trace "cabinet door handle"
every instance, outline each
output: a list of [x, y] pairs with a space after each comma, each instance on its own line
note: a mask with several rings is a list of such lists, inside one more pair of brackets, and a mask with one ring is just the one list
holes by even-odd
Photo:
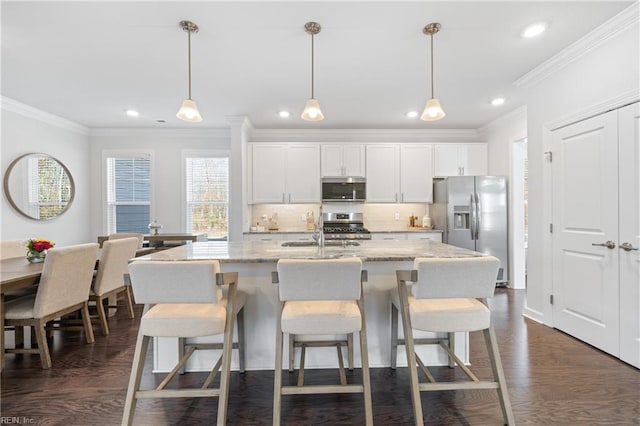
[[395, 193], [395, 201], [397, 204], [398, 200], [398, 193]]
[[282, 196], [282, 202], [285, 203], [285, 194], [283, 191]]
[[404, 193], [401, 193], [401, 202], [404, 202]]
[[637, 247], [633, 247], [633, 246], [631, 243], [625, 242], [621, 244], [620, 243], [619, 248], [624, 250], [627, 251], [637, 251], [638, 249]]
[[288, 196], [288, 202], [291, 203], [291, 193], [289, 193]]
[[609, 249], [613, 249], [617, 246], [616, 245], [612, 240], [611, 242], [610, 240], [603, 243], [592, 243], [592, 246], [600, 246], [605, 247]]

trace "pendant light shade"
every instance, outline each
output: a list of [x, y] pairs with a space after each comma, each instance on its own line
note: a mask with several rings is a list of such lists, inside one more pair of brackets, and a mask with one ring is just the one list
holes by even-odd
[[431, 97], [427, 102], [424, 110], [421, 116], [421, 120], [426, 121], [435, 121], [441, 119], [446, 115], [441, 106], [438, 98], [435, 98], [434, 94], [433, 61], [433, 35], [437, 33], [441, 28], [441, 24], [437, 23], [431, 23], [423, 28], [423, 33], [430, 36], [430, 42], [431, 48], [430, 52], [431, 78]]
[[319, 102], [314, 96], [314, 36], [320, 32], [321, 28], [320, 24], [313, 22], [307, 22], [305, 25], [305, 32], [311, 35], [311, 98], [307, 100], [304, 111], [301, 116], [302, 119], [308, 121], [320, 121], [324, 119], [324, 116], [320, 108]]
[[178, 119], [188, 122], [201, 122], [202, 118], [195, 102], [191, 96], [191, 33], [197, 33], [199, 30], [198, 26], [194, 23], [190, 21], [181, 21], [180, 25], [183, 30], [188, 33], [188, 98], [183, 101], [181, 106], [176, 115]]

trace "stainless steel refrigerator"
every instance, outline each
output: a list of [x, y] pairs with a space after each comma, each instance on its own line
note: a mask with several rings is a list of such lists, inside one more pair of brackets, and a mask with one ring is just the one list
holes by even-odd
[[507, 181], [505, 177], [499, 176], [453, 176], [434, 182], [434, 203], [431, 209], [431, 214], [435, 229], [443, 230], [443, 242], [453, 245], [492, 255], [500, 259], [501, 263], [496, 282], [497, 285], [507, 285], [509, 277], [508, 264], [507, 190]]

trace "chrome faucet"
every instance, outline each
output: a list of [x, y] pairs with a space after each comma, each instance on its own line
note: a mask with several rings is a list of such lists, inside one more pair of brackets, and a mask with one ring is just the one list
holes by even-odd
[[324, 232], [323, 233], [324, 223], [323, 225], [324, 218], [323, 220], [322, 203], [319, 208], [318, 220], [317, 223], [314, 223], [314, 230], [312, 238], [317, 242], [318, 247], [324, 247], [325, 243]]

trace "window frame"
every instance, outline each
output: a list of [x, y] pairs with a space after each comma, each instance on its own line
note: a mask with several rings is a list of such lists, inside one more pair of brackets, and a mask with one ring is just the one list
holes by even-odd
[[108, 197], [109, 177], [108, 158], [148, 158], [150, 162], [150, 197], [149, 204], [150, 220], [154, 220], [156, 216], [155, 165], [155, 154], [153, 150], [141, 150], [103, 150], [101, 163], [102, 167], [102, 182], [101, 186], [102, 194], [102, 207], [101, 211], [102, 217], [102, 227], [106, 235], [117, 231], [109, 228], [109, 202]]
[[181, 198], [182, 202], [181, 217], [181, 222], [185, 232], [189, 233], [193, 231], [188, 226], [189, 216], [188, 218], [187, 188], [187, 163], [186, 165], [187, 158], [226, 158], [228, 162], [228, 171], [227, 180], [228, 184], [227, 203], [227, 241], [229, 240], [230, 224], [230, 220], [229, 213], [231, 204], [230, 199], [231, 161], [231, 155], [230, 150], [213, 149], [211, 150], [200, 150], [186, 149], [181, 151]]

